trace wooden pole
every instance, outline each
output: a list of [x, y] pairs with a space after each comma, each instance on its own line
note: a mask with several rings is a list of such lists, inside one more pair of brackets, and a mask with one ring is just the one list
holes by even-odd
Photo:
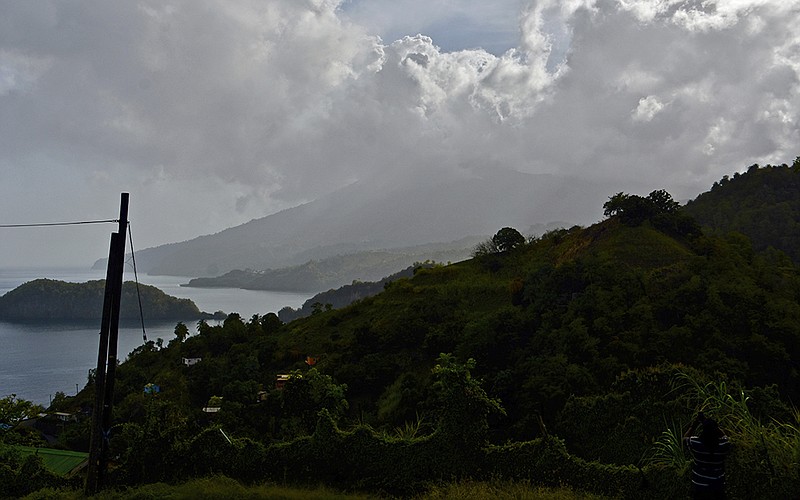
[[103, 425], [105, 436], [103, 443], [101, 458], [101, 471], [104, 475], [108, 460], [108, 441], [112, 424], [112, 414], [114, 399], [115, 376], [117, 364], [118, 331], [124, 270], [125, 245], [127, 230], [128, 202], [128, 193], [122, 193], [123, 200], [121, 204], [118, 237], [116, 242], [119, 246], [115, 263], [115, 272], [113, 278], [113, 288], [111, 312], [109, 319], [109, 330], [108, 359], [106, 367]]
[[[107, 268], [96, 373], [95, 374], [95, 400], [93, 409], [90, 439], [89, 461], [87, 465], [87, 478], [85, 488], [86, 495], [93, 495], [100, 490], [105, 479], [107, 456], [108, 432], [111, 420], [111, 407], [113, 400], [113, 381], [116, 365], [118, 326], [122, 279], [124, 267], [125, 239], [127, 224], [129, 193], [121, 193], [119, 233], [112, 233]], [[115, 367], [109, 373], [106, 365]]]

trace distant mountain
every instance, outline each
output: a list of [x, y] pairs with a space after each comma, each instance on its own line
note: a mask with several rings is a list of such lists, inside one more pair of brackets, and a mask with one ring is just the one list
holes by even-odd
[[398, 279], [412, 277], [417, 270], [434, 267], [429, 263], [409, 267], [385, 277], [377, 281], [357, 282], [338, 288], [319, 293], [304, 302], [300, 308], [294, 309], [290, 307], [285, 307], [278, 312], [279, 319], [285, 323], [314, 314], [323, 310], [338, 309], [349, 305], [356, 301], [373, 296], [383, 291], [389, 284]]
[[309, 261], [358, 251], [388, 249], [437, 242], [452, 241], [470, 235], [492, 235], [501, 227], [511, 226], [523, 231], [533, 225], [559, 220], [575, 224], [591, 223], [601, 217], [598, 209], [614, 190], [585, 180], [541, 174], [529, 174], [507, 170], [494, 170], [484, 174], [454, 178], [418, 179], [418, 184], [382, 187], [360, 181], [320, 199], [210, 235], [139, 251], [136, 256], [138, 268], [151, 274], [187, 276], [218, 276], [234, 269], [273, 269], [302, 264]]
[[[100, 320], [104, 298], [105, 280], [97, 280], [80, 283], [74, 283], [48, 279], [38, 279], [23, 284], [0, 297], [0, 320], [11, 321], [45, 321], [60, 320], [67, 321]], [[141, 296], [142, 312], [145, 320], [185, 320], [207, 318], [211, 316], [200, 311], [193, 301], [169, 296], [159, 289], [148, 285], [138, 285]], [[139, 320], [140, 316], [136, 285], [133, 281], [123, 283], [120, 310], [120, 320]]]
[[791, 166], [753, 165], [743, 174], [736, 173], [731, 179], [727, 176], [715, 183], [710, 191], [703, 193], [685, 206], [685, 210], [709, 230], [723, 233], [734, 231], [744, 234], [751, 240], [755, 250], [762, 251], [771, 247], [783, 251], [796, 263], [800, 263], [800, 158]]
[[460, 261], [470, 257], [471, 250], [483, 237], [468, 237], [455, 242], [423, 245], [388, 251], [371, 250], [334, 256], [319, 260], [310, 260], [304, 264], [277, 269], [259, 270], [232, 270], [218, 277], [205, 277], [192, 279], [184, 286], [193, 287], [217, 287], [251, 289], [251, 290], [304, 291], [318, 292], [338, 287], [357, 281], [375, 281], [418, 262], [431, 261], [443, 263]]

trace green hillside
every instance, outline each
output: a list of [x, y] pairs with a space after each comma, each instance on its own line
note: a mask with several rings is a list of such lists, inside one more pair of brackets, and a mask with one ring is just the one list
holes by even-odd
[[[105, 280], [95, 280], [82, 283], [74, 283], [48, 279], [38, 279], [23, 284], [0, 297], [0, 319], [7, 321], [48, 321], [57, 320], [72, 321], [97, 320], [101, 319], [105, 287]], [[169, 296], [157, 288], [149, 285], [138, 285], [138, 293], [141, 297], [142, 311], [145, 320], [179, 320], [198, 319], [208, 316], [201, 313], [193, 301]], [[139, 299], [136, 282], [124, 282], [122, 290], [120, 313], [120, 320], [140, 320]]]
[[725, 177], [713, 185], [712, 189], [687, 204], [686, 211], [709, 229], [723, 234], [734, 230], [748, 236], [757, 252], [772, 248], [784, 252], [796, 263], [800, 262], [800, 157], [790, 167], [786, 165], [753, 165], [744, 173]]
[[[383, 292], [340, 309], [315, 311], [310, 317], [283, 324], [274, 313], [245, 319], [231, 314], [220, 326], [199, 321], [196, 334], [178, 323], [175, 338], [163, 345], [150, 342], [135, 350], [117, 370], [113, 455], [119, 458], [112, 479], [119, 486], [223, 474], [248, 482], [277, 481], [410, 496], [435, 484], [459, 479], [527, 481], [537, 485], [559, 485], [621, 498], [678, 498], [688, 493], [687, 462], [677, 438], [700, 409], [719, 420], [735, 444], [729, 468], [729, 498], [789, 498], [800, 489], [800, 420], [790, 404], [800, 398], [800, 276], [796, 265], [774, 253], [759, 254], [742, 235], [704, 234], [666, 192], [655, 191], [646, 197], [618, 193], [604, 207], [608, 219], [592, 226], [555, 230], [535, 239], [513, 238], [480, 245], [471, 260], [419, 269], [412, 277], [394, 280]], [[68, 411], [90, 404], [91, 386], [75, 398], [60, 398], [57, 410]], [[85, 428], [76, 427], [60, 438], [70, 449], [86, 446]], [[517, 233], [505, 227], [497, 235]]]
[[551, 420], [569, 397], [603, 392], [626, 370], [667, 363], [680, 363], [754, 385], [779, 384], [786, 397], [796, 400], [799, 386], [793, 359], [799, 359], [800, 312], [796, 269], [781, 267], [755, 256], [744, 241], [702, 237], [687, 242], [669, 236], [647, 224], [632, 228], [612, 219], [588, 228], [550, 233], [537, 242], [503, 255], [490, 255], [462, 263], [418, 272], [413, 280], [393, 282], [384, 293], [350, 307], [289, 324], [277, 341], [277, 355], [284, 364], [290, 353], [319, 355], [319, 368], [349, 386], [349, 397], [358, 411], [378, 415], [395, 425], [412, 416], [426, 394], [403, 389], [404, 381], [420, 387], [439, 352], [451, 352], [461, 359], [472, 357], [477, 361], [476, 372], [509, 412], [499, 435], [510, 438], [527, 438], [538, 433], [537, 414]]

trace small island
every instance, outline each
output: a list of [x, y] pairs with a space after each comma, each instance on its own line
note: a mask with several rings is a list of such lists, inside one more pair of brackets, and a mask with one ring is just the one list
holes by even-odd
[[[82, 283], [74, 283], [50, 279], [37, 279], [23, 284], [0, 297], [0, 320], [14, 322], [57, 321], [84, 321], [101, 319], [105, 288], [105, 280], [95, 280]], [[210, 314], [202, 312], [192, 300], [174, 297], [153, 286], [139, 284], [138, 289], [141, 300], [142, 314], [145, 321], [162, 321], [204, 319], [212, 318]], [[137, 284], [131, 280], [123, 284], [120, 308], [120, 321], [139, 321], [140, 317]]]

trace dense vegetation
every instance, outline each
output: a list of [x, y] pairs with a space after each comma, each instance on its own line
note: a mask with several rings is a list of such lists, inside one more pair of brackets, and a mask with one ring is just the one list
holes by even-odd
[[[383, 292], [340, 309], [324, 310], [285, 325], [274, 313], [245, 319], [232, 314], [219, 326], [200, 321], [195, 335], [180, 322], [170, 342], [149, 342], [133, 352], [118, 370], [112, 453], [119, 459], [111, 478], [116, 485], [129, 485], [223, 474], [245, 482], [273, 481], [412, 495], [442, 481], [502, 479], [564, 486], [625, 498], [671, 498], [687, 494], [687, 462], [678, 438], [699, 409], [720, 420], [735, 445], [727, 466], [730, 498], [795, 498], [800, 490], [800, 420], [791, 403], [800, 397], [800, 272], [780, 250], [757, 252], [742, 233], [705, 232], [662, 190], [643, 196], [618, 193], [605, 204], [607, 219], [590, 227], [557, 230], [526, 240], [505, 227], [470, 260], [418, 270], [411, 278], [394, 280]], [[62, 445], [77, 449], [87, 445], [85, 428], [78, 424], [61, 436]], [[68, 410], [90, 405], [90, 386], [75, 398], [59, 398], [53, 409]], [[184, 366], [183, 358], [202, 358], [196, 365]], [[156, 383], [160, 393], [144, 389]]]
[[744, 173], [735, 173], [732, 178], [727, 176], [715, 183], [710, 191], [702, 194], [687, 204], [686, 211], [693, 216], [702, 224], [720, 234], [736, 230], [750, 238], [756, 251], [763, 251], [771, 248], [780, 249], [792, 258], [795, 263], [800, 263], [800, 157], [790, 167], [784, 164], [776, 166], [768, 165], [761, 167], [755, 163]]
[[418, 263], [385, 277], [377, 281], [369, 281], [365, 282], [355, 281], [351, 284], [319, 293], [304, 302], [300, 308], [296, 309], [287, 306], [278, 311], [278, 317], [285, 323], [321, 312], [323, 310], [337, 309], [342, 308], [352, 303], [380, 293], [392, 282], [401, 278], [411, 278], [416, 270], [434, 265], [430, 262]]
[[[101, 318], [105, 288], [105, 280], [96, 280], [83, 283], [74, 283], [48, 279], [38, 279], [23, 284], [0, 297], [0, 319], [7, 321], [97, 320]], [[124, 282], [122, 291], [120, 315], [121, 321], [140, 319], [139, 300], [140, 296], [144, 320], [181, 320], [198, 319], [209, 316], [200, 312], [192, 300], [169, 296], [157, 288], [149, 285], [138, 285], [134, 282]]]

